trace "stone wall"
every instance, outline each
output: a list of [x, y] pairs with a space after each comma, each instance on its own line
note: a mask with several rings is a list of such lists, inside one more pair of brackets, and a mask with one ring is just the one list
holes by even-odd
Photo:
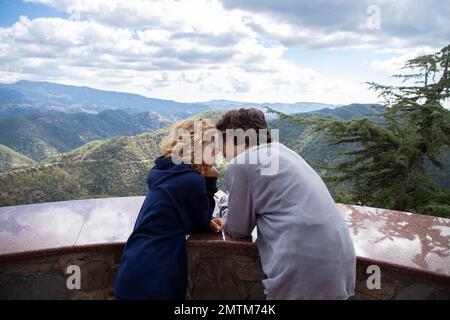
[[188, 299], [265, 299], [263, 288], [261, 281], [264, 277], [261, 267], [260, 259], [256, 247], [250, 248], [239, 249], [235, 247], [230, 247], [210, 246], [206, 247], [198, 246], [191, 246], [189, 249], [189, 276]]
[[[114, 247], [80, 250], [73, 252], [66, 250], [59, 252], [12, 258], [0, 261], [0, 299], [114, 299], [114, 294], [112, 285], [116, 268], [119, 263], [122, 250], [122, 247]], [[81, 289], [69, 290], [66, 283], [69, 275], [65, 272], [70, 265], [76, 265], [80, 267], [81, 273]]]
[[[114, 299], [113, 282], [116, 270], [120, 262], [124, 243], [131, 233], [144, 197], [109, 198], [67, 201], [0, 208], [0, 299]], [[422, 215], [383, 209], [343, 204], [337, 204], [348, 226], [358, 259], [357, 268], [357, 282], [355, 299], [393, 299], [397, 298], [450, 299], [450, 219]], [[253, 234], [251, 239], [234, 239], [224, 233], [220, 234], [208, 233], [191, 235], [187, 241], [190, 272], [187, 296], [191, 299], [265, 299], [262, 282], [264, 278], [255, 241], [257, 233]], [[71, 264], [81, 267], [81, 290], [69, 290], [65, 284], [69, 275], [64, 273]], [[367, 281], [371, 274], [366, 273], [368, 266], [376, 265], [381, 268], [381, 288], [369, 290]]]
[[[450, 277], [440, 276], [428, 273], [416, 271], [408, 268], [395, 266], [378, 261], [374, 261], [358, 258], [357, 263], [356, 293], [353, 299], [377, 299], [388, 300], [392, 299], [409, 300], [413, 299], [428, 300], [441, 299], [450, 300]], [[376, 265], [380, 267], [381, 281], [381, 285], [380, 289], [368, 289], [367, 281], [371, 274], [366, 271], [370, 265]]]
[[[33, 254], [2, 256], [0, 260], [0, 299], [114, 299], [113, 280], [122, 254], [123, 244], [111, 244], [102, 246], [94, 246], [74, 247]], [[256, 245], [229, 246], [218, 243], [206, 245], [192, 243], [188, 246], [189, 258], [189, 287], [187, 295], [189, 299], [265, 299], [261, 282], [264, 277], [261, 267]], [[357, 283], [355, 299], [450, 299], [450, 278], [433, 275], [371, 261], [359, 259], [357, 266]], [[366, 272], [368, 266], [375, 263], [381, 267], [381, 289], [368, 290], [366, 283], [369, 276]], [[81, 272], [81, 289], [69, 290], [66, 285], [68, 275], [64, 273], [69, 265], [79, 265]]]

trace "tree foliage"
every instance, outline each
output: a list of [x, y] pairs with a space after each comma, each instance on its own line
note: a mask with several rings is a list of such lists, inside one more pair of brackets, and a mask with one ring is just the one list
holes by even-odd
[[450, 44], [434, 54], [421, 56], [408, 61], [404, 67], [406, 73], [393, 76], [402, 80], [399, 86], [388, 86], [370, 82], [370, 87], [378, 92], [385, 101], [386, 111], [381, 114], [383, 121], [370, 121], [370, 117], [347, 121], [318, 117], [304, 117], [285, 115], [272, 110], [282, 119], [289, 119], [301, 124], [314, 125], [315, 129], [328, 137], [330, 145], [344, 145], [353, 144], [353, 148], [343, 153], [342, 161], [329, 170], [325, 179], [332, 183], [351, 183], [351, 188], [345, 197], [350, 201], [364, 205], [450, 217], [450, 191], [439, 189], [425, 169], [426, 160], [430, 162], [436, 167], [443, 168], [445, 164], [438, 159], [445, 147], [450, 146], [450, 111], [443, 106], [450, 101], [450, 85], [449, 60]]

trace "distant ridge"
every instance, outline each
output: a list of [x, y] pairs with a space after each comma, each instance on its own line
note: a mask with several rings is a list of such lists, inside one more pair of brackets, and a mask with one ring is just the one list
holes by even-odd
[[173, 121], [185, 118], [208, 109], [214, 109], [227, 110], [237, 108], [248, 108], [252, 107], [261, 109], [265, 112], [264, 106], [289, 114], [313, 111], [326, 108], [333, 109], [342, 105], [310, 102], [280, 103], [253, 103], [223, 100], [214, 100], [203, 102], [186, 103], [147, 97], [137, 94], [122, 92], [101, 90], [83, 86], [75, 86], [43, 81], [35, 81], [21, 80], [10, 84], [0, 83], [0, 118], [4, 118], [37, 113], [50, 113], [54, 112], [77, 113], [81, 112], [90, 113], [98, 113], [107, 109], [120, 110], [132, 114], [151, 111], [159, 114]]
[[310, 102], [281, 103], [254, 103], [234, 101], [224, 100], [210, 100], [212, 101], [200, 102], [200, 104], [208, 106], [212, 108], [226, 110], [234, 109], [239, 108], [256, 108], [265, 111], [265, 107], [269, 107], [275, 110], [286, 113], [291, 114], [305, 112], [309, 112], [327, 108], [330, 109], [334, 109], [341, 106], [336, 104], [329, 104]]
[[156, 112], [163, 116], [175, 120], [184, 118], [207, 109], [209, 107], [193, 103], [183, 103], [167, 100], [149, 98], [136, 94], [112, 91], [107, 91], [95, 89], [88, 87], [75, 86], [41, 81], [30, 81], [23, 80], [10, 84], [0, 84], [0, 117], [9, 117], [19, 115], [35, 113], [43, 113], [57, 111], [70, 113], [81, 112], [97, 113], [109, 109], [118, 109], [131, 114], [150, 111]]

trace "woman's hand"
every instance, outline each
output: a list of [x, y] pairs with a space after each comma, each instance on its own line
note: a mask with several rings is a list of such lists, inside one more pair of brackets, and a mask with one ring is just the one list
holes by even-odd
[[209, 165], [205, 165], [203, 166], [202, 166], [200, 170], [199, 170], [201, 174], [205, 177], [218, 177], [220, 176], [220, 172], [214, 167]]
[[225, 225], [222, 219], [220, 218], [215, 218], [211, 220], [210, 221], [210, 225], [209, 225], [211, 230], [217, 233], [222, 231], [223, 230]]

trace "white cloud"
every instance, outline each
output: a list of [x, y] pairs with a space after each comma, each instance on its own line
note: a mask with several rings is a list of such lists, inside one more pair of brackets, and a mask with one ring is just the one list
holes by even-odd
[[405, 48], [401, 49], [399, 48], [393, 49], [391, 48], [380, 50], [380, 53], [391, 54], [393, 53], [397, 55], [392, 57], [384, 59], [374, 59], [370, 66], [377, 70], [383, 71], [390, 75], [395, 74], [400, 74], [406, 72], [403, 68], [407, 61], [421, 55], [431, 54], [437, 52], [441, 48], [424, 46], [424, 47], [409, 48]]
[[[122, 1], [112, 0], [31, 0], [49, 5], [67, 13], [70, 18], [39, 18], [31, 20], [23, 17], [9, 28], [0, 28], [0, 80], [9, 82], [20, 79], [55, 81], [68, 84], [87, 85], [99, 88], [134, 92], [154, 97], [187, 101], [200, 101], [219, 98], [258, 102], [288, 102], [312, 100], [320, 102], [337, 103], [363, 102], [374, 101], [375, 95], [367, 90], [367, 86], [341, 78], [330, 78], [308, 68], [302, 68], [282, 56], [288, 47], [302, 45], [308, 48], [357, 47], [378, 45], [386, 38], [373, 34], [361, 34], [351, 30], [349, 21], [332, 30], [330, 24], [326, 29], [306, 19], [299, 22], [288, 15], [274, 11], [274, 15], [244, 7], [224, 8], [221, 2], [214, 0], [153, 1], [137, 0]], [[372, 66], [379, 69], [390, 62], [373, 61]]]
[[[318, 0], [313, 1], [301, 0], [282, 0], [278, 1], [268, 0], [222, 0], [226, 8], [244, 10], [257, 16], [265, 16], [276, 24], [289, 26], [292, 31], [287, 38], [285, 33], [273, 32], [271, 36], [275, 40], [300, 46], [313, 48], [346, 47], [387, 43], [402, 47], [413, 47], [419, 45], [426, 45], [442, 47], [447, 43], [450, 36], [449, 20], [450, 8], [448, 1], [436, 0], [364, 0], [352, 1]], [[380, 28], [370, 28], [372, 19], [377, 19]], [[262, 24], [256, 24], [267, 30], [273, 31], [273, 27]], [[376, 8], [379, 15], [374, 13], [370, 8]], [[304, 29], [311, 31], [304, 35]], [[329, 37], [328, 41], [322, 40]]]

